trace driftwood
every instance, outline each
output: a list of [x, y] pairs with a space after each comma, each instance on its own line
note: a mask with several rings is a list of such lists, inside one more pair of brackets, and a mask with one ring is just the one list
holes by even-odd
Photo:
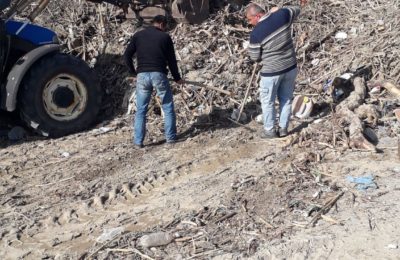
[[366, 139], [363, 134], [364, 130], [363, 124], [359, 117], [354, 111], [358, 107], [363, 103], [366, 95], [366, 91], [365, 82], [363, 78], [358, 77], [354, 79], [354, 84], [355, 90], [351, 93], [349, 97], [339, 104], [337, 108], [337, 112], [342, 119], [349, 124], [349, 142], [350, 147], [358, 149], [362, 149], [375, 151], [375, 146]]
[[389, 92], [395, 96], [395, 97], [400, 98], [400, 89], [398, 88], [393, 84], [389, 82], [387, 82], [383, 84], [383, 87], [389, 91]]
[[379, 118], [379, 115], [377, 109], [371, 104], [362, 104], [362, 105], [356, 108], [355, 111], [355, 112], [358, 116], [361, 119], [373, 126], [376, 126]]
[[186, 84], [200, 87], [205, 88], [216, 91], [229, 96], [232, 96], [232, 93], [229, 91], [224, 90], [216, 87], [205, 85], [201, 83], [193, 81], [190, 81], [186, 80], [185, 83]]

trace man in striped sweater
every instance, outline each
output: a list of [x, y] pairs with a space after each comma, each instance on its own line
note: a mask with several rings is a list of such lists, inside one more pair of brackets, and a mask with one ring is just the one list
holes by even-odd
[[[263, 138], [273, 138], [277, 137], [277, 133], [275, 129], [275, 120], [276, 116], [275, 101], [278, 96], [280, 110], [279, 127], [279, 137], [287, 136], [289, 121], [291, 113], [291, 107], [297, 70], [296, 55], [291, 34], [291, 25], [300, 13], [300, 7], [294, 6], [289, 6], [281, 8], [274, 7], [268, 14], [259, 5], [252, 3], [246, 8], [246, 17], [249, 23], [254, 26], [250, 36], [250, 43], [248, 49], [250, 57], [253, 61], [262, 63], [260, 87], [260, 97], [262, 106], [264, 130], [261, 136]], [[305, 4], [305, 0], [301, 0], [301, 6]]]

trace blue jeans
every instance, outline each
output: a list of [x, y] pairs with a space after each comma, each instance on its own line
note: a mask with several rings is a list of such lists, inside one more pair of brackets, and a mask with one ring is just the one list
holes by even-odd
[[262, 107], [264, 127], [265, 131], [270, 131], [274, 129], [275, 124], [276, 114], [275, 103], [276, 97], [278, 97], [279, 103], [280, 112], [279, 125], [280, 128], [287, 128], [289, 124], [289, 120], [291, 115], [291, 107], [294, 89], [295, 81], [297, 74], [297, 68], [280, 75], [267, 77], [262, 76], [260, 83], [260, 98]]
[[164, 115], [164, 122], [165, 134], [167, 142], [172, 141], [176, 139], [176, 117], [174, 107], [172, 92], [166, 75], [160, 72], [144, 72], [138, 74], [136, 86], [136, 105], [137, 109], [134, 124], [134, 143], [139, 145], [143, 144], [146, 132], [146, 116], [153, 88], [156, 88], [157, 96], [160, 98]]

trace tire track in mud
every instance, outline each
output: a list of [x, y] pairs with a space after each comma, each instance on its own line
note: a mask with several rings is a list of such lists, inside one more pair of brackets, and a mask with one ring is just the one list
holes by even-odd
[[[145, 176], [137, 181], [128, 182], [117, 185], [112, 189], [91, 197], [84, 201], [78, 202], [79, 206], [73, 203], [68, 203], [61, 212], [54, 214], [54, 212], [45, 218], [37, 219], [31, 226], [23, 227], [15, 237], [6, 240], [14, 244], [18, 241], [15, 249], [24, 250], [22, 246], [24, 244], [34, 245], [36, 251], [51, 250], [51, 248], [57, 249], [59, 245], [70, 245], [74, 250], [81, 251], [87, 250], [94, 242], [92, 229], [102, 228], [105, 225], [117, 215], [121, 214], [122, 216], [131, 214], [139, 204], [143, 204], [142, 197], [150, 196], [155, 188], [163, 188], [171, 185], [175, 185], [175, 181], [182, 177], [186, 176], [192, 172], [193, 159], [160, 174], [152, 174]], [[10, 234], [4, 234], [5, 237]]]
[[110, 204], [117, 199], [118, 196], [122, 197], [123, 201], [132, 203], [138, 200], [141, 196], [146, 195], [148, 196], [151, 191], [155, 188], [160, 188], [168, 182], [171, 182], [178, 179], [180, 177], [188, 174], [192, 167], [194, 161], [189, 161], [178, 166], [161, 174], [151, 174], [135, 182], [128, 182], [111, 189], [112, 190], [95, 196], [90, 199], [87, 206], [90, 207], [96, 207], [102, 209], [104, 209], [106, 203], [110, 201]]
[[[205, 161], [197, 158], [193, 158], [159, 174], [155, 173], [151, 173], [144, 176], [135, 181], [116, 184], [109, 190], [107, 190], [86, 200], [80, 208], [71, 208], [66, 211], [71, 213], [64, 213], [60, 215], [55, 215], [49, 218], [55, 220], [62, 218], [67, 218], [64, 216], [72, 216], [76, 219], [79, 219], [79, 216], [84, 215], [85, 222], [91, 219], [89, 215], [93, 213], [103, 215], [107, 212], [117, 211], [122, 207], [127, 211], [126, 207], [130, 208], [147, 203], [142, 199], [152, 197], [154, 190], [160, 191], [172, 187], [177, 186], [188, 176], [198, 177], [200, 175], [207, 175], [228, 170], [240, 159], [247, 159], [254, 156], [254, 152], [263, 152], [258, 148], [251, 145], [246, 145], [239, 148], [231, 148], [229, 153], [210, 158], [208, 156]], [[267, 157], [273, 155], [267, 148], [266, 154], [263, 153], [254, 159], [259, 160], [263, 160]]]
[[[170, 198], [172, 193], [167, 190], [183, 185], [187, 185], [189, 178], [197, 178], [234, 169], [237, 160], [242, 159], [254, 158], [255, 154], [270, 154], [272, 149], [261, 148], [249, 143], [239, 147], [220, 148], [219, 144], [208, 148], [199, 153], [193, 153], [190, 147], [182, 147], [172, 151], [179, 152], [172, 157], [167, 156], [168, 160], [162, 159], [166, 152], [156, 153], [149, 157], [157, 158], [158, 167], [152, 167], [149, 162], [130, 173], [121, 171], [109, 176], [115, 179], [129, 175], [136, 176], [136, 180], [116, 182], [109, 178], [101, 185], [95, 185], [102, 182], [102, 176], [90, 183], [82, 183], [88, 190], [83, 194], [78, 194], [75, 198], [71, 197], [61, 206], [58, 201], [48, 206], [48, 213], [36, 219], [36, 224], [32, 227], [28, 226], [24, 232], [31, 235], [21, 235], [19, 248], [26, 244], [34, 245], [33, 253], [39, 250], [62, 251], [67, 248], [81, 252], [89, 249], [95, 242], [96, 237], [107, 227], [126, 226], [126, 230], [143, 229], [157, 225], [159, 220], [147, 221], [147, 217], [155, 212], [159, 212], [163, 202], [158, 202], [166, 191]], [[182, 161], [178, 166], [171, 166], [171, 160]], [[153, 172], [162, 169], [159, 174]], [[81, 180], [76, 180], [73, 184], [77, 183]], [[49, 241], [51, 237], [56, 238]], [[112, 184], [107, 187], [107, 183]], [[141, 223], [144, 218], [145, 223]], [[170, 168], [163, 169], [166, 166]], [[261, 155], [260, 158], [266, 157]]]
[[[51, 216], [47, 221], [57, 225], [62, 225], [56, 220], [64, 219], [63, 223], [69, 223], [67, 215], [76, 220], [88, 221], [106, 215], [110, 212], [127, 212], [136, 207], [148, 203], [146, 199], [153, 196], [155, 192], [159, 192], [178, 185], [189, 177], [192, 178], [222, 172], [228, 170], [234, 166], [238, 159], [245, 159], [253, 155], [257, 148], [253, 147], [246, 147], [238, 150], [233, 153], [226, 154], [204, 160], [192, 159], [159, 174], [153, 173], [144, 176], [136, 181], [122, 183], [115, 185], [110, 189], [93, 196], [86, 200], [81, 207], [74, 208], [70, 206], [64, 214]], [[271, 151], [268, 149], [267, 156], [271, 156]], [[264, 159], [265, 155], [260, 157]]]

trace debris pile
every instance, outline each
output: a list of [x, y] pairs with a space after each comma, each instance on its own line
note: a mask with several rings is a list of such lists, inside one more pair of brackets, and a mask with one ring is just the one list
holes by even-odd
[[[368, 141], [362, 140], [362, 144], [354, 144], [349, 135], [355, 134], [348, 127], [355, 117], [359, 118], [358, 135], [363, 133], [365, 126], [375, 129], [379, 125], [399, 126], [386, 118], [393, 118], [392, 110], [398, 107], [398, 90], [395, 85], [400, 83], [400, 61], [398, 57], [400, 12], [396, 0], [386, 1], [365, 2], [325, 1], [310, 1], [293, 27], [293, 34], [298, 55], [299, 76], [297, 82], [296, 93], [308, 96], [315, 103], [310, 119], [302, 119], [294, 123], [294, 130], [300, 133], [293, 142], [306, 146], [337, 147], [364, 149], [374, 149]], [[199, 25], [179, 24], [169, 32], [174, 40], [181, 73], [187, 81], [186, 86], [177, 86], [173, 83], [178, 120], [178, 127], [183, 131], [193, 126], [204, 125], [212, 125], [216, 120], [212, 115], [218, 114], [218, 120], [230, 123], [226, 118], [232, 114], [233, 109], [240, 109], [243, 104], [247, 120], [253, 119], [260, 111], [258, 95], [259, 68], [252, 64], [247, 55], [246, 47], [250, 30], [244, 18], [243, 10], [233, 12], [229, 5], [211, 15], [210, 19]], [[46, 13], [41, 16], [39, 22], [48, 25], [57, 31], [68, 52], [75, 54], [94, 66], [101, 78], [101, 82], [107, 93], [107, 97], [104, 107], [105, 115], [121, 114], [126, 110], [128, 98], [126, 92], [133, 87], [125, 79], [128, 74], [121, 58], [124, 48], [137, 27], [135, 21], [123, 19], [120, 9], [107, 5], [95, 5], [78, 1], [70, 1], [66, 4], [61, 1], [51, 6]], [[351, 107], [348, 112], [344, 112], [342, 104], [337, 110], [337, 104], [348, 98], [354, 88], [353, 80], [358, 77], [363, 78], [365, 95], [358, 97], [357, 107]], [[162, 115], [160, 107], [154, 99], [149, 112], [149, 129], [152, 137], [162, 136]], [[284, 1], [262, 1], [267, 10], [271, 7], [277, 5], [281, 6]], [[299, 124], [311, 124], [300, 131]], [[388, 134], [396, 134], [397, 130], [389, 128]], [[390, 91], [387, 81], [394, 84]], [[285, 1], [297, 5], [297, 1]], [[250, 93], [246, 96], [248, 86]]]
[[331, 189], [322, 183], [316, 183], [312, 175], [299, 172], [295, 166], [288, 172], [280, 171], [275, 169], [263, 177], [257, 178], [251, 175], [237, 180], [231, 184], [232, 190], [229, 195], [222, 203], [220, 207], [204, 207], [184, 215], [179, 215], [171, 221], [162, 223], [145, 232], [127, 232], [104, 243], [99, 243], [88, 251], [89, 256], [98, 259], [118, 258], [124, 255], [136, 255], [146, 259], [166, 259], [171, 257], [180, 259], [209, 258], [219, 255], [223, 258], [230, 254], [239, 258], [250, 257], [256, 253], [261, 245], [274, 239], [280, 239], [285, 236], [290, 236], [296, 229], [311, 227], [321, 220], [325, 221], [331, 224], [341, 224], [340, 221], [326, 215], [329, 210], [334, 206], [343, 193]]

